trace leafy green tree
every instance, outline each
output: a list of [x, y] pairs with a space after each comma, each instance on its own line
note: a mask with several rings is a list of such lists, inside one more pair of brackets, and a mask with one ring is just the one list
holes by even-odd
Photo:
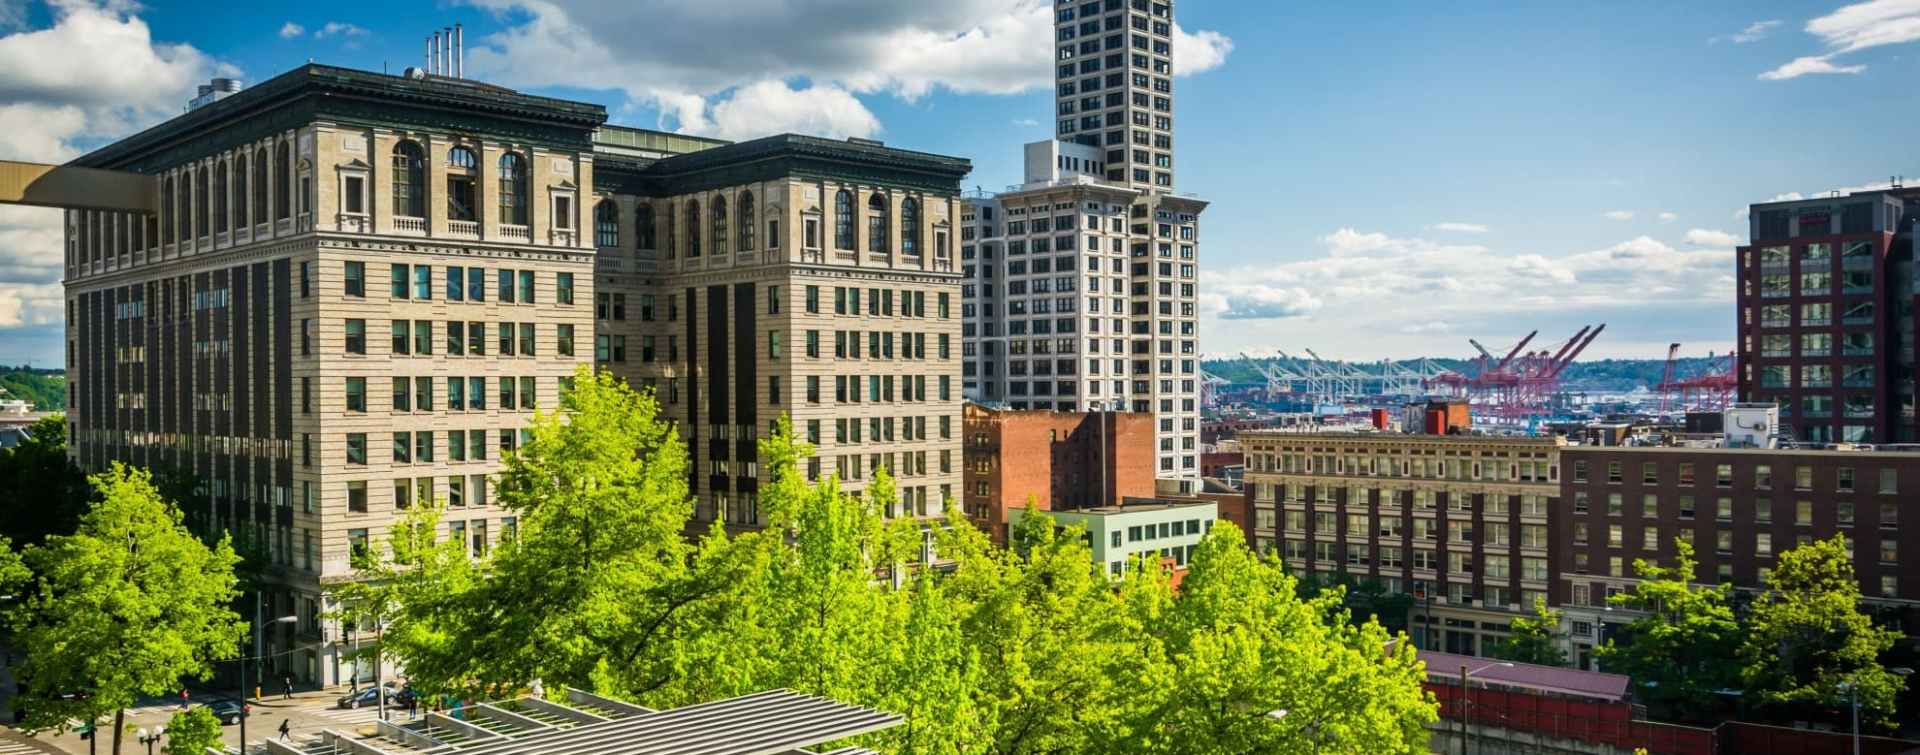
[[1716, 704], [1715, 692], [1735, 686], [1740, 673], [1735, 658], [1741, 632], [1730, 605], [1731, 584], [1695, 585], [1696, 562], [1691, 542], [1678, 540], [1674, 565], [1666, 568], [1639, 558], [1633, 564], [1640, 581], [1634, 590], [1609, 597], [1611, 606], [1646, 612], [1626, 627], [1624, 644], [1612, 640], [1595, 651], [1603, 669], [1632, 677], [1636, 698], [1646, 703], [1658, 718], [1693, 720]]
[[163, 749], [164, 755], [205, 755], [209, 748], [219, 748], [222, 743], [222, 725], [210, 709], [199, 705], [188, 710], [176, 712], [171, 718], [166, 728], [167, 742]]
[[1767, 579], [1767, 589], [1752, 605], [1740, 651], [1740, 676], [1750, 699], [1765, 707], [1845, 705], [1857, 693], [1862, 721], [1890, 729], [1896, 725], [1896, 698], [1906, 687], [1906, 680], [1881, 664], [1881, 656], [1893, 647], [1901, 633], [1876, 626], [1859, 608], [1861, 595], [1846, 537], [1839, 535], [1782, 552]]
[[179, 510], [159, 497], [147, 472], [118, 465], [91, 478], [100, 498], [72, 536], [55, 536], [24, 554], [37, 579], [26, 601], [12, 613], [26, 659], [15, 670], [24, 686], [25, 729], [63, 729], [74, 719], [92, 721], [110, 713], [115, 717], [113, 751], [119, 753], [125, 709], [141, 695], [162, 695], [178, 689], [182, 677], [208, 677], [214, 660], [233, 657], [247, 629], [230, 607], [237, 596], [233, 571], [237, 558], [226, 541], [209, 548], [183, 526]]
[[[1150, 608], [1141, 618], [1150, 665], [1145, 671], [1161, 681], [1143, 688], [1132, 733], [1138, 750], [1158, 753], [1319, 752], [1427, 753], [1427, 724], [1438, 719], [1435, 701], [1424, 689], [1425, 671], [1412, 646], [1389, 635], [1377, 622], [1352, 623], [1337, 594], [1331, 592], [1311, 601], [1299, 600], [1294, 579], [1276, 559], [1262, 559], [1247, 548], [1238, 529], [1225, 521], [1216, 523], [1197, 548], [1176, 598], [1165, 599], [1165, 581], [1149, 578], [1130, 582], [1126, 589], [1155, 593], [1139, 604]], [[1135, 566], [1140, 573], [1158, 571], [1145, 563]]]
[[0, 506], [0, 535], [23, 547], [43, 543], [48, 536], [72, 534], [87, 508], [90, 488], [85, 477], [66, 455], [66, 419], [59, 414], [39, 419], [28, 428], [29, 437], [11, 449], [0, 450], [0, 488], [22, 501], [32, 501], [35, 505]]
[[1561, 613], [1548, 608], [1543, 598], [1536, 598], [1532, 616], [1516, 617], [1511, 624], [1509, 636], [1492, 650], [1491, 655], [1504, 660], [1550, 666], [1564, 666], [1567, 660], [1560, 643]]
[[1406, 632], [1410, 611], [1414, 604], [1414, 596], [1403, 592], [1389, 592], [1380, 581], [1369, 578], [1361, 579], [1344, 572], [1316, 572], [1297, 579], [1297, 592], [1302, 600], [1311, 600], [1336, 588], [1342, 590], [1339, 600], [1349, 609], [1348, 614], [1349, 621], [1361, 623], [1371, 620], [1377, 621], [1391, 633]]
[[472, 661], [458, 632], [468, 630], [480, 583], [480, 567], [468, 558], [464, 542], [437, 536], [444, 513], [444, 503], [433, 499], [418, 501], [389, 529], [390, 554], [358, 553], [354, 564], [359, 578], [337, 588], [341, 611], [333, 617], [360, 627], [381, 626], [381, 641], [361, 651], [375, 664], [384, 656], [399, 658], [409, 673], [410, 681], [421, 693], [442, 694], [466, 690], [472, 677]]

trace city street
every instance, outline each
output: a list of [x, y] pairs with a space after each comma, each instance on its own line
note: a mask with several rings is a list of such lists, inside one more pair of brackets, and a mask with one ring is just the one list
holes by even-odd
[[[336, 707], [336, 700], [348, 690], [344, 687], [320, 691], [296, 692], [291, 701], [275, 696], [256, 703], [248, 723], [248, 740], [255, 742], [277, 736], [282, 720], [291, 721], [291, 738], [299, 742], [327, 729], [354, 731], [361, 727], [371, 727], [379, 712], [371, 707], [349, 710]], [[48, 732], [32, 738], [10, 727], [0, 727], [0, 755], [25, 755], [29, 753], [89, 753], [90, 743], [72, 732], [56, 735]], [[178, 702], [156, 700], [128, 710], [126, 722], [130, 732], [125, 739], [125, 753], [146, 753], [131, 732], [164, 725], [179, 708]], [[224, 741], [228, 747], [238, 747], [240, 726], [223, 726]], [[103, 726], [97, 752], [109, 752], [111, 741], [110, 732]], [[407, 716], [403, 709], [389, 708], [389, 719], [403, 722]], [[195, 705], [215, 699], [210, 695], [195, 695]], [[163, 738], [154, 747], [155, 753], [166, 744]]]

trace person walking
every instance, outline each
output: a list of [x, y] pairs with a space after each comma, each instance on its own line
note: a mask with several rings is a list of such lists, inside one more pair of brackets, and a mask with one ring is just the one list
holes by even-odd
[[280, 737], [283, 741], [290, 741], [290, 723], [288, 719], [283, 718], [278, 730]]
[[183, 687], [180, 693], [181, 709], [187, 711], [190, 707], [190, 695], [189, 690]]
[[291, 673], [287, 673], [283, 675], [283, 700], [291, 700], [293, 692], [293, 677]]

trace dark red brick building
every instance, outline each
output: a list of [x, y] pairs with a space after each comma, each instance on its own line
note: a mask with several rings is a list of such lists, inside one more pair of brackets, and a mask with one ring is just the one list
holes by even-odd
[[963, 503], [968, 516], [1000, 542], [1005, 542], [1009, 510], [1026, 506], [1030, 497], [1041, 510], [1085, 508], [1116, 504], [1127, 498], [1149, 498], [1155, 496], [1155, 431], [1152, 415], [1143, 413], [1095, 413], [1034, 410], [997, 410], [969, 403], [963, 409]]

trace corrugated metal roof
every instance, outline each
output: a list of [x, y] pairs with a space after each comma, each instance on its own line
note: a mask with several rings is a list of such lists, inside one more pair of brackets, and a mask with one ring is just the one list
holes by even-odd
[[[813, 746], [890, 728], [904, 722], [900, 716], [784, 690], [776, 690], [752, 695], [571, 727], [512, 732], [501, 738], [466, 742], [454, 749], [461, 755], [780, 755]], [[859, 753], [858, 749], [848, 748], [834, 752]]]
[[1539, 692], [1615, 702], [1625, 700], [1630, 678], [1623, 675], [1523, 663], [1499, 664], [1508, 663], [1497, 659], [1421, 650], [1417, 656], [1426, 663], [1429, 680], [1441, 683], [1458, 685], [1461, 666], [1468, 667], [1471, 681]]

